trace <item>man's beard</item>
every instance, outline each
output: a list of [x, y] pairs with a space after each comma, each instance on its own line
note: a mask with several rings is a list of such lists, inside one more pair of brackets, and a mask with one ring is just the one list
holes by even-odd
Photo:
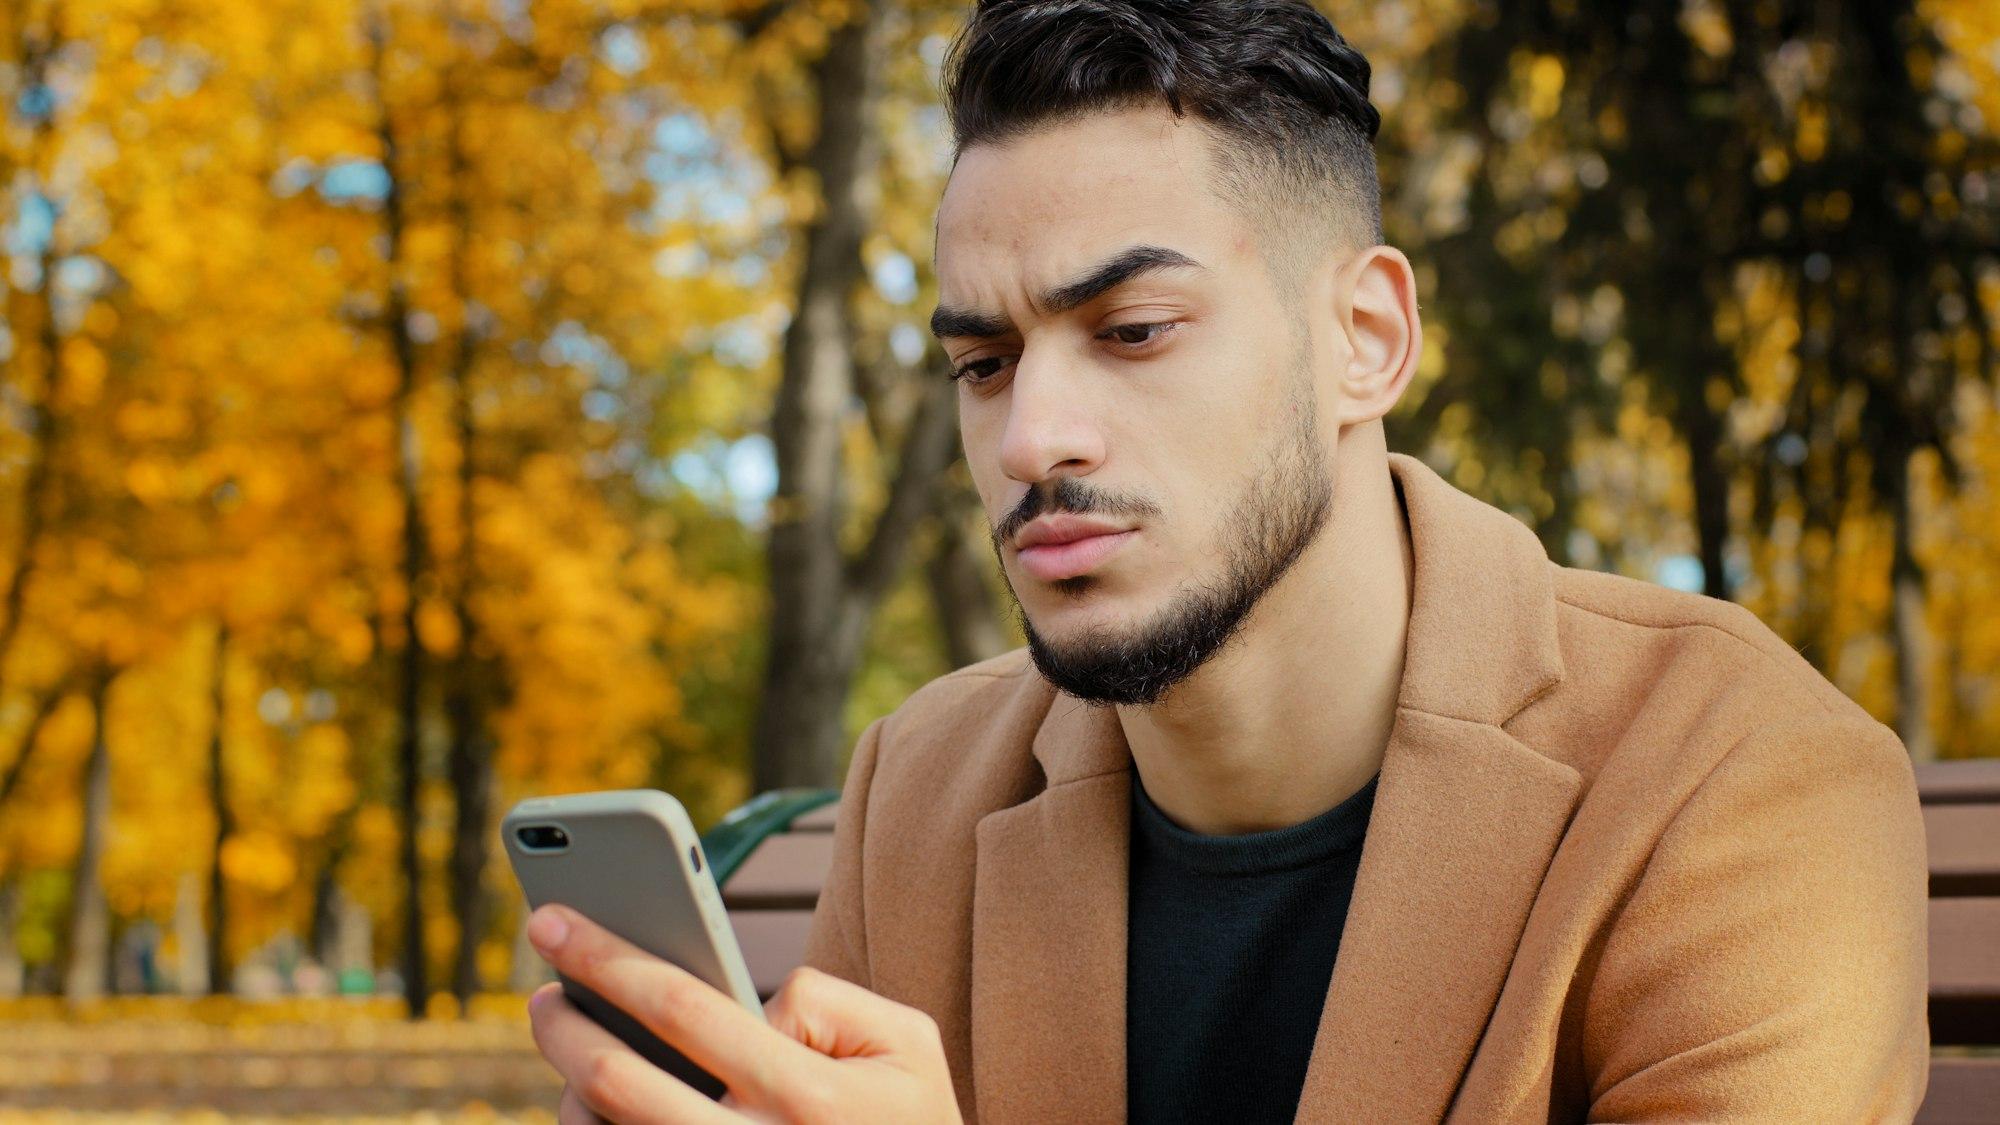
[[[1190, 586], [1134, 634], [1120, 637], [1100, 627], [1077, 641], [1057, 644], [1039, 635], [1015, 600], [1032, 659], [1043, 676], [1069, 695], [1096, 704], [1151, 705], [1203, 665], [1235, 634], [1256, 604], [1282, 577], [1319, 535], [1331, 511], [1332, 483], [1317, 433], [1311, 397], [1301, 389], [1293, 401], [1301, 422], [1271, 452], [1265, 469], [1250, 483], [1222, 535], [1229, 556], [1219, 580]], [[1002, 525], [1002, 532], [1018, 528], [1044, 510], [1156, 515], [1157, 509], [1145, 501], [1104, 497], [1073, 477], [1057, 480], [1050, 498], [1034, 487]], [[1080, 598], [1095, 581], [1087, 576], [1053, 583], [1062, 594]]]

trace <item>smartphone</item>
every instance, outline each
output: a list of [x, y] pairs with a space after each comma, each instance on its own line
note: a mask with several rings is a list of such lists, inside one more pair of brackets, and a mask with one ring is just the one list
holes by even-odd
[[[501, 822], [504, 846], [531, 910], [551, 901], [570, 907], [612, 932], [704, 980], [762, 1019], [761, 1005], [691, 821], [679, 800], [661, 791], [635, 788], [526, 799], [515, 805]], [[721, 1098], [727, 1087], [632, 1017], [565, 975], [557, 974], [567, 998], [646, 1059], [713, 1098]]]

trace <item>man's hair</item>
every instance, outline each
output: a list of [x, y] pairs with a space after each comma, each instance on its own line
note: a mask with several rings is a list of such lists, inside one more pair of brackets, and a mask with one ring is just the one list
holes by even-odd
[[1041, 127], [1062, 124], [1096, 111], [1166, 103], [1177, 118], [1191, 113], [1215, 130], [1216, 194], [1249, 215], [1264, 237], [1267, 257], [1285, 258], [1292, 269], [1275, 270], [1281, 281], [1334, 240], [1366, 246], [1382, 241], [1379, 189], [1372, 143], [1380, 116], [1367, 99], [1371, 65], [1305, 0], [981, 0], [946, 56], [945, 93], [954, 135], [954, 158], [972, 145], [1004, 142]]

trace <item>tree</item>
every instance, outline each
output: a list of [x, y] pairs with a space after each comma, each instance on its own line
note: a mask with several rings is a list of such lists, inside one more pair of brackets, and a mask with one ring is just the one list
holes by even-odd
[[220, 993], [228, 991], [231, 969], [226, 941], [229, 930], [228, 890], [223, 857], [234, 829], [224, 749], [227, 711], [226, 677], [228, 650], [228, 635], [226, 627], [216, 629], [214, 644], [212, 699], [212, 727], [209, 746], [209, 796], [214, 818], [214, 842], [210, 871], [206, 925], [207, 980], [210, 991]]
[[[1527, 367], [1564, 371], [1565, 312], [1612, 292], [1618, 314], [1596, 332], [1597, 364], [1643, 375], [1644, 408], [1668, 417], [1685, 453], [1688, 499], [1706, 593], [1723, 598], [1790, 496], [1812, 542], [1829, 542], [1859, 510], [1889, 513], [1895, 544], [1884, 581], [1896, 640], [1899, 729], [1917, 756], [1931, 756], [1931, 664], [1907, 467], [1920, 452], [1944, 459], [1957, 371], [1992, 369], [1992, 346], [1975, 280], [1991, 263], [1993, 212], [1954, 190], [1994, 165], [1992, 142], [1963, 126], [1962, 94], [1945, 88], [1936, 20], [1910, 5], [1826, 6], [1664, 1], [1617, 8], [1521, 3], [1482, 8], [1444, 43], [1442, 70], [1466, 81], [1456, 118], [1480, 155], [1469, 193], [1483, 204], [1443, 259], [1465, 289], [1443, 303], [1453, 351], [1476, 361], [1451, 364], [1412, 427], [1424, 432], [1484, 382], [1523, 391], [1479, 433], [1486, 446], [1498, 435], [1539, 470], [1557, 456], [1559, 492], [1577, 456], [1534, 419], [1567, 416], [1598, 427], [1630, 407], [1591, 393], [1593, 380], [1530, 378]], [[1829, 672], [1834, 655], [1837, 575], [1816, 568], [1779, 624]], [[1955, 358], [1942, 344], [1969, 320], [1979, 362]], [[1773, 349], [1767, 314], [1796, 323], [1790, 355]], [[1731, 492], [1749, 494], [1749, 527], [1732, 515]], [[1532, 297], [1509, 323], [1484, 310]], [[1753, 540], [1732, 565], [1731, 538]]]
[[106, 699], [110, 676], [101, 672], [92, 677], [89, 692], [92, 721], [90, 751], [85, 764], [82, 789], [84, 801], [83, 834], [72, 875], [64, 995], [73, 1004], [100, 998], [106, 991], [111, 922], [104, 889], [102, 867], [110, 810], [110, 762]]
[[874, 100], [873, 62], [880, 50], [870, 43], [880, 20], [879, 0], [861, 0], [847, 21], [832, 29], [812, 71], [819, 104], [814, 141], [804, 160], [820, 201], [805, 229], [793, 314], [783, 344], [783, 371], [770, 428], [778, 467], [767, 554], [772, 596], [767, 664], [755, 738], [753, 786], [760, 789], [835, 784], [845, 749], [842, 707], [860, 655], [870, 617], [896, 575], [908, 543], [930, 506], [933, 483], [951, 454], [954, 403], [941, 387], [933, 388], [912, 418], [886, 501], [858, 556], [844, 546], [849, 503], [843, 445], [857, 379], [849, 301], [862, 276], [861, 244], [867, 219], [863, 198], [871, 171], [868, 119]]

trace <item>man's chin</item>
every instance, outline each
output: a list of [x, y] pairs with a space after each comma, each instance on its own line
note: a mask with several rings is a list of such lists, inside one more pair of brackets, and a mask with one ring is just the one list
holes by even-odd
[[1051, 639], [1030, 628], [1028, 635], [1030, 655], [1039, 672], [1060, 690], [1096, 705], [1146, 705], [1156, 701], [1162, 693], [1185, 675], [1184, 670], [1161, 676], [1157, 653], [1134, 649], [1137, 642], [1125, 635], [1099, 630]]
[[1063, 652], [1123, 641], [1138, 632], [1133, 611], [1100, 590], [1069, 596], [1046, 589], [1041, 591], [1032, 608], [1021, 606], [1025, 626], [1045, 644]]

